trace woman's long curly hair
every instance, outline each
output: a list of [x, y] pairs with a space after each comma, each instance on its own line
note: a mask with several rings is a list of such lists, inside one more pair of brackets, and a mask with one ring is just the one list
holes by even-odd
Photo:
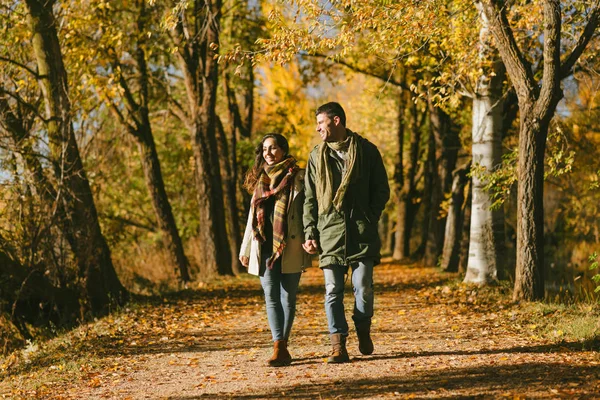
[[247, 172], [243, 186], [249, 193], [253, 193], [254, 191], [260, 175], [264, 168], [265, 161], [263, 155], [263, 147], [266, 140], [270, 138], [274, 139], [279, 147], [284, 151], [284, 159], [289, 157], [289, 145], [287, 140], [283, 135], [276, 133], [270, 133], [265, 135], [255, 149], [255, 160], [251, 169]]

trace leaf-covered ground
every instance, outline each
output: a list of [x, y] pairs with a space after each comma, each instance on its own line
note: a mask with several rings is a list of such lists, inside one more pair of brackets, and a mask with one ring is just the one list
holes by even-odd
[[[44, 344], [35, 344], [0, 361], [0, 398], [117, 399], [230, 399], [290, 398], [294, 399], [405, 398], [600, 398], [600, 359], [597, 340], [582, 341], [570, 339], [567, 327], [552, 327], [553, 322], [567, 320], [559, 309], [545, 310], [525, 305], [512, 304], [502, 287], [481, 289], [457, 284], [455, 274], [441, 274], [436, 270], [386, 263], [376, 268], [376, 316], [374, 322], [375, 353], [371, 356], [360, 356], [354, 331], [349, 336], [349, 349], [352, 360], [350, 364], [332, 365], [324, 362], [330, 350], [323, 304], [323, 283], [321, 271], [314, 267], [302, 276], [297, 316], [290, 345], [295, 360], [290, 367], [272, 368], [265, 365], [272, 348], [259, 280], [248, 277], [162, 299], [138, 302], [114, 315], [81, 327]], [[351, 289], [347, 288], [346, 306], [348, 317], [353, 299]], [[590, 306], [587, 312], [598, 315], [598, 308]]]

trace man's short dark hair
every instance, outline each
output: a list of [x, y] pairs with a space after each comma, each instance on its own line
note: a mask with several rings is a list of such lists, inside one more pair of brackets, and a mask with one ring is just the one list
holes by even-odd
[[340, 104], [336, 102], [329, 102], [318, 107], [314, 115], [317, 116], [324, 113], [331, 119], [336, 116], [340, 118], [340, 123], [341, 121], [342, 126], [346, 127], [346, 116], [344, 110]]

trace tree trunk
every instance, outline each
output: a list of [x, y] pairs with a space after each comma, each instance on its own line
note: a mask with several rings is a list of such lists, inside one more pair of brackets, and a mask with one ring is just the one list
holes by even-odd
[[242, 135], [243, 137], [247, 137], [249, 138], [252, 132], [253, 125], [254, 105], [254, 89], [255, 85], [254, 72], [254, 67], [251, 63], [247, 63], [247, 70], [248, 74], [247, 81], [247, 86], [244, 92], [244, 107], [243, 105], [244, 113], [243, 117], [245, 122], [244, 124], [246, 136]]
[[[237, 167], [235, 151], [230, 151], [227, 138], [220, 119], [217, 119], [217, 136], [219, 141], [218, 145], [221, 165], [220, 166], [223, 173], [223, 185], [224, 199], [227, 212], [226, 215], [227, 227], [230, 249], [232, 254], [231, 261], [231, 268], [235, 275], [239, 275], [244, 269], [236, 256], [241, 246], [241, 234], [236, 197], [236, 190], [237, 182], [234, 172]], [[231, 140], [235, 149], [235, 135], [233, 132]]]
[[46, 125], [52, 160], [57, 178], [60, 182], [62, 198], [67, 217], [77, 239], [75, 252], [79, 265], [79, 276], [82, 282], [84, 308], [96, 313], [108, 312], [112, 306], [123, 303], [126, 299], [127, 293], [121, 284], [114, 269], [109, 248], [101, 231], [92, 194], [80, 156], [74, 133], [71, 114], [71, 106], [68, 94], [68, 82], [56, 29], [57, 23], [53, 14], [54, 1], [27, 0], [33, 33], [33, 46], [40, 76], [40, 85], [44, 96]]
[[[433, 192], [433, 187], [437, 184], [438, 178], [435, 160], [435, 142], [434, 135], [431, 129], [429, 129], [428, 143], [427, 150], [427, 155], [424, 168], [424, 186], [422, 194], [422, 201], [423, 215], [421, 235], [421, 242], [418, 248], [415, 252], [415, 258], [424, 260], [426, 250], [429, 240], [431, 223], [429, 222], [433, 217], [434, 211], [432, 202]], [[427, 266], [432, 264], [426, 263]]]
[[513, 295], [513, 300], [528, 299], [542, 299], [544, 295], [544, 264], [543, 199], [544, 163], [544, 157], [548, 125], [542, 125], [539, 119], [532, 116], [531, 106], [526, 108], [521, 105], [521, 122], [519, 139], [518, 182], [517, 229], [517, 257], [515, 283]]
[[396, 225], [393, 251], [392, 256], [394, 260], [405, 260], [410, 254], [409, 242], [410, 237], [408, 229], [409, 228], [408, 220], [411, 219], [409, 214], [407, 211], [408, 204], [406, 195], [401, 191], [396, 195], [400, 198], [397, 200], [396, 217]]
[[450, 118], [444, 111], [437, 107], [429, 99], [429, 110], [430, 114], [431, 130], [435, 140], [435, 168], [433, 172], [433, 184], [431, 196], [431, 210], [429, 224], [429, 232], [425, 249], [424, 261], [426, 265], [433, 266], [437, 264], [442, 251], [444, 239], [445, 217], [440, 217], [440, 207], [446, 193], [451, 192], [452, 180], [452, 172], [455, 167], [460, 144], [458, 138], [458, 134], [450, 129]]
[[[504, 214], [502, 208], [491, 209], [492, 201], [488, 192], [484, 188], [489, 180], [485, 177], [495, 171], [501, 164], [502, 149], [503, 119], [502, 86], [505, 75], [504, 67], [500, 61], [496, 61], [488, 71], [489, 75], [482, 75], [477, 82], [473, 98], [472, 115], [472, 163], [486, 169], [482, 174], [474, 174], [472, 181], [472, 197], [469, 256], [466, 275], [464, 279], [465, 283], [486, 284], [495, 281], [498, 277], [498, 270], [504, 255]], [[486, 16], [481, 11], [482, 27], [480, 33], [480, 59], [485, 60], [493, 57], [490, 41], [491, 37]]]
[[501, 79], [497, 87], [487, 86], [489, 90], [481, 86], [479, 92], [475, 94], [473, 101], [472, 154], [474, 165], [479, 165], [486, 168], [482, 175], [474, 174], [472, 178], [472, 197], [469, 256], [466, 275], [464, 281], [468, 283], [485, 284], [493, 282], [497, 279], [498, 268], [504, 254], [504, 214], [502, 208], [491, 209], [492, 202], [489, 194], [484, 188], [487, 183], [486, 175], [490, 174], [501, 164], [502, 120], [501, 95]]
[[404, 240], [403, 236], [405, 227], [406, 215], [403, 205], [402, 189], [404, 185], [404, 172], [403, 159], [404, 147], [405, 117], [406, 112], [405, 107], [406, 102], [405, 99], [406, 95], [404, 90], [400, 89], [398, 115], [397, 143], [398, 143], [395, 160], [393, 180], [396, 193], [394, 197], [396, 202], [396, 230], [394, 242], [393, 259], [403, 259], [405, 254], [401, 254], [400, 250], [403, 250], [403, 246], [398, 243]]
[[464, 206], [462, 221], [463, 222], [461, 238], [460, 252], [458, 266], [458, 272], [462, 274], [466, 273], [469, 255], [470, 237], [471, 208], [472, 202], [472, 181], [467, 182], [468, 186], [468, 194]]
[[136, 140], [142, 161], [146, 185], [149, 191], [153, 207], [159, 227], [162, 233], [162, 239], [172, 263], [176, 267], [181, 281], [185, 283], [190, 281], [189, 268], [189, 261], [184, 251], [183, 244], [175, 220], [170, 202], [166, 191], [149, 115], [149, 84], [148, 69], [145, 50], [147, 37], [145, 33], [145, 27], [149, 17], [145, 7], [145, 0], [141, 0], [139, 4], [140, 8], [137, 24], [138, 41], [135, 56], [139, 75], [138, 82], [139, 105], [131, 94], [127, 81], [121, 74], [120, 83], [126, 94], [125, 98], [136, 115], [134, 126], [130, 125], [123, 121]]
[[381, 254], [387, 255], [391, 253], [391, 247], [392, 245], [391, 240], [392, 236], [390, 233], [391, 229], [390, 226], [390, 222], [389, 213], [383, 212], [377, 226], [378, 230], [378, 234], [381, 239]]
[[[244, 92], [243, 93], [244, 103], [242, 107], [244, 111], [243, 116], [238, 104], [235, 93], [230, 84], [230, 79], [227, 73], [223, 73], [223, 83], [228, 105], [229, 119], [231, 122], [230, 129], [232, 133], [230, 144], [232, 161], [231, 165], [232, 177], [236, 183], [236, 195], [239, 189], [241, 196], [241, 202], [243, 210], [243, 214], [247, 214], [249, 205], [251, 200], [251, 195], [243, 188], [244, 178], [247, 172], [245, 169], [239, 170], [236, 154], [238, 139], [250, 139], [252, 126], [253, 110], [253, 90], [254, 86], [253, 77], [253, 66], [248, 64], [247, 69], [250, 81], [243, 85]], [[237, 219], [239, 222], [239, 213]]]
[[195, 163], [195, 178], [199, 216], [199, 240], [202, 247], [199, 263], [202, 275], [206, 278], [216, 274], [223, 275], [232, 274], [231, 263], [231, 250], [228, 242], [220, 165], [216, 134], [216, 105], [218, 78], [218, 66], [216, 58], [218, 54], [221, 11], [222, 0], [208, 1], [197, 0], [192, 4], [193, 13], [188, 15], [185, 11], [180, 13], [178, 23], [173, 37], [177, 48], [180, 66], [184, 76], [189, 108], [187, 112], [180, 107], [176, 107], [176, 111], [190, 131]]
[[184, 282], [190, 282], [189, 267], [189, 262], [184, 251], [182, 241], [177, 228], [175, 220], [165, 187], [159, 160], [150, 126], [148, 121], [148, 125], [144, 129], [145, 133], [140, 135], [138, 141], [138, 146], [142, 160], [142, 164], [145, 177], [146, 185], [149, 191], [157, 221], [163, 235], [163, 241], [173, 264], [177, 267], [180, 279]]
[[460, 254], [460, 246], [462, 238], [462, 230], [463, 226], [462, 221], [463, 204], [465, 199], [464, 192], [465, 187], [468, 181], [467, 175], [470, 165], [466, 165], [453, 171], [453, 180], [451, 200], [446, 221], [443, 252], [440, 266], [442, 270], [449, 272], [454, 272], [458, 271], [458, 266]]
[[410, 239], [415, 218], [419, 205], [414, 201], [417, 193], [416, 184], [416, 173], [419, 160], [419, 154], [421, 138], [421, 128], [427, 114], [427, 110], [423, 110], [422, 117], [419, 122], [418, 109], [417, 105], [413, 103], [411, 107], [411, 114], [412, 118], [410, 144], [408, 161], [402, 187], [398, 195], [395, 240], [393, 259], [400, 260], [410, 257]]
[[[195, 159], [196, 173], [197, 199], [199, 207], [200, 241], [203, 247], [201, 254], [200, 267], [203, 275], [207, 277], [217, 274], [222, 275], [231, 274], [231, 252], [227, 238], [222, 185], [220, 173], [220, 166], [217, 157], [218, 151], [214, 137], [215, 121], [203, 112], [201, 116], [202, 122], [198, 124], [195, 130], [195, 139], [193, 145]], [[206, 124], [212, 124], [209, 129]], [[212, 134], [212, 139], [208, 136]]]
[[[218, 65], [215, 60], [207, 59], [207, 66], [203, 80], [204, 91], [200, 113], [200, 123], [196, 128], [195, 152], [198, 172], [208, 173], [211, 183], [203, 187], [207, 190], [199, 192], [199, 197], [203, 197], [204, 192], [210, 199], [210, 205], [201, 210], [211, 209], [211, 214], [203, 214], [204, 221], [201, 220], [201, 227], [212, 225], [211, 234], [215, 236], [216, 251], [215, 255], [207, 255], [208, 259], [217, 261], [217, 272], [221, 275], [229, 275], [233, 273], [231, 266], [232, 255], [227, 234], [223, 190], [216, 131], [217, 127], [216, 105], [218, 78]], [[209, 24], [208, 43], [219, 43], [219, 19], [221, 11], [220, 2], [219, 7], [213, 6], [213, 23]], [[199, 204], [206, 204], [202, 199]], [[207, 236], [208, 230], [203, 235]]]

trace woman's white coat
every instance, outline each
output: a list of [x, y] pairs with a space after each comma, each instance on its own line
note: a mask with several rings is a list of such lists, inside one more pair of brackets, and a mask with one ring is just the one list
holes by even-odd
[[[302, 245], [304, 242], [304, 233], [302, 217], [304, 197], [303, 195], [304, 183], [304, 170], [299, 170], [296, 175], [292, 186], [290, 200], [288, 207], [287, 222], [287, 231], [286, 244], [281, 257], [282, 273], [298, 273], [311, 266], [311, 260], [310, 255], [303, 250]], [[260, 271], [261, 249], [261, 245], [254, 237], [252, 228], [253, 206], [251, 205], [239, 256], [244, 256], [249, 258], [248, 273], [255, 275], [259, 275]]]

